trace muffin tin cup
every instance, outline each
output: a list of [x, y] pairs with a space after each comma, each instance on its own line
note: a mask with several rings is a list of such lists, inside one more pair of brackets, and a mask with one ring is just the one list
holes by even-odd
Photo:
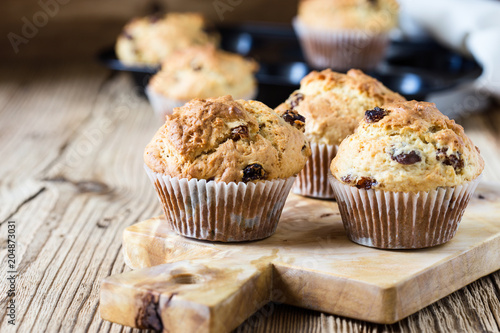
[[335, 198], [333, 190], [329, 182], [330, 169], [330, 165], [338, 150], [338, 145], [331, 145], [310, 143], [311, 150], [311, 154], [305, 166], [299, 174], [293, 186], [292, 191], [293, 193], [314, 198], [329, 199], [333, 199]]
[[179, 179], [157, 173], [145, 166], [146, 171], [156, 190], [167, 221], [175, 232], [183, 236], [203, 240], [226, 242], [234, 242], [258, 240], [271, 236], [276, 230], [285, 202], [296, 177], [268, 181], [256, 183], [227, 183], [185, 178]]
[[334, 177], [330, 175], [330, 181], [334, 190], [344, 226], [350, 240], [364, 246], [386, 249], [416, 249], [430, 247], [446, 243], [455, 235], [464, 212], [480, 180], [480, 177], [458, 186], [441, 188], [435, 190], [415, 192], [395, 192], [379, 190], [366, 190], [343, 184]]
[[306, 59], [311, 66], [319, 69], [328, 68], [343, 71], [353, 68], [367, 70], [375, 68], [381, 61], [384, 57], [389, 44], [389, 37], [387, 33], [373, 34], [369, 32], [352, 30], [338, 31], [340, 30], [332, 31], [308, 27], [295, 17], [293, 23], [294, 28], [298, 37]]
[[[164, 121], [166, 116], [172, 114], [174, 108], [182, 106], [190, 100], [183, 100], [168, 98], [157, 92], [148, 85], [145, 89], [145, 93], [154, 111], [154, 112], [161, 121]], [[253, 100], [257, 95], [257, 89], [254, 89], [252, 92], [245, 96], [241, 97], [242, 98], [232, 96], [236, 99]]]

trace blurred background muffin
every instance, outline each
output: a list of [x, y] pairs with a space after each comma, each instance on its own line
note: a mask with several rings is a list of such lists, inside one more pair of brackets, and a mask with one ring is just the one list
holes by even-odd
[[321, 69], [328, 67], [338, 70], [346, 70], [350, 68], [373, 69], [383, 58], [389, 42], [388, 32], [397, 26], [398, 20], [398, 4], [396, 0], [301, 0], [299, 4], [297, 16], [294, 20], [294, 27], [298, 36], [307, 61], [314, 67]]
[[310, 153], [309, 147], [303, 132], [303, 122], [292, 122], [281, 117], [264, 104], [256, 101], [233, 100], [230, 96], [210, 99], [194, 99], [180, 108], [176, 108], [173, 114], [166, 117], [166, 122], [158, 131], [145, 150], [144, 157], [147, 172], [156, 190], [168, 221], [176, 232], [187, 237], [217, 241], [243, 241], [265, 238], [274, 233], [286, 199], [297, 174], [304, 166]]
[[151, 78], [146, 92], [155, 112], [164, 120], [165, 115], [171, 113], [174, 107], [181, 106], [188, 101], [194, 98], [205, 98], [229, 95], [236, 99], [252, 99], [256, 97], [257, 91], [257, 84], [254, 74], [258, 68], [257, 62], [246, 59], [240, 55], [216, 49], [212, 44], [203, 46], [196, 46], [176, 52], [165, 59], [159, 72]]
[[429, 247], [447, 242], [454, 236], [464, 211], [479, 181], [479, 177], [484, 168], [484, 162], [477, 148], [465, 134], [463, 128], [442, 114], [433, 103], [410, 101], [389, 104], [366, 111], [365, 116], [354, 133], [341, 143], [336, 156], [331, 163], [332, 183], [343, 221], [350, 239], [359, 244], [381, 248], [400, 249]]
[[218, 45], [218, 35], [208, 32], [207, 28], [209, 25], [202, 15], [197, 13], [169, 13], [164, 15], [158, 14], [140, 18], [136, 18], [129, 22], [123, 29], [116, 42], [115, 49], [117, 56], [123, 63], [131, 65], [149, 65], [154, 66], [158, 65], [167, 57], [177, 51], [195, 45]]
[[291, 94], [289, 98], [275, 110], [280, 114], [286, 114], [294, 110], [305, 117], [305, 134], [311, 145], [312, 154], [293, 187], [294, 193], [321, 198], [334, 198], [334, 194], [329, 184], [328, 179], [330, 163], [334, 157], [338, 146], [343, 139], [352, 133], [364, 115], [365, 110], [394, 101], [405, 101], [404, 97], [390, 90], [377, 80], [365, 74], [361, 71], [353, 69], [344, 74], [328, 69], [320, 72], [314, 71], [302, 79], [300, 89]]

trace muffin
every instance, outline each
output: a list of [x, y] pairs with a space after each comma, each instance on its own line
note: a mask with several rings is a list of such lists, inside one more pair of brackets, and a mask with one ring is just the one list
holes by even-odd
[[253, 61], [245, 59], [240, 55], [219, 50], [212, 45], [196, 46], [179, 51], [166, 58], [160, 71], [152, 77], [148, 86], [146, 92], [155, 112], [164, 120], [166, 115], [172, 113], [173, 108], [181, 106], [193, 98], [207, 98], [231, 95], [236, 99], [252, 99], [256, 97], [257, 85], [254, 75], [259, 66]]
[[295, 119], [284, 119], [262, 103], [256, 101], [234, 100], [230, 95], [218, 98], [192, 100], [166, 117], [166, 121], [145, 149], [144, 157], [146, 170], [157, 192], [168, 222], [175, 232], [188, 237], [223, 242], [254, 240], [268, 237], [274, 233], [286, 199], [296, 175], [304, 166], [311, 151], [303, 132], [303, 117], [295, 113]]
[[479, 181], [484, 165], [478, 149], [464, 133], [463, 128], [438, 111], [433, 103], [411, 101], [393, 103], [366, 111], [365, 116], [354, 133], [341, 143], [337, 154], [331, 164], [331, 180], [347, 234], [352, 241], [367, 246], [391, 249], [411, 249], [435, 246], [449, 241], [455, 234], [466, 207]]
[[388, 33], [397, 25], [399, 8], [397, 0], [303, 0], [299, 2], [298, 14], [293, 23], [307, 61], [311, 65], [316, 68], [323, 68], [328, 67], [338, 70], [345, 70], [352, 68], [370, 69], [375, 67], [383, 58], [389, 42]]
[[344, 138], [353, 133], [358, 123], [363, 117], [366, 109], [392, 102], [406, 100], [402, 96], [386, 88], [382, 83], [358, 70], [352, 69], [345, 74], [337, 73], [328, 69], [321, 72], [313, 71], [302, 79], [300, 89], [294, 92], [284, 103], [277, 107], [276, 111], [280, 114], [284, 114], [290, 110], [295, 111], [306, 117], [305, 134], [311, 145], [312, 154], [293, 187], [293, 193], [319, 198], [332, 199], [334, 194], [328, 180], [330, 163], [336, 153], [338, 145]]
[[129, 22], [123, 29], [116, 42], [115, 49], [118, 59], [127, 65], [158, 66], [167, 57], [176, 51], [195, 45], [218, 45], [218, 35], [210, 32], [211, 28], [202, 15], [197, 13], [169, 13], [161, 16], [156, 15], [140, 18], [136, 18]]

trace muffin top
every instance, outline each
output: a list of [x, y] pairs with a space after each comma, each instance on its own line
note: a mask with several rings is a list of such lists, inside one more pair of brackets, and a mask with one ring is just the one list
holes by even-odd
[[237, 54], [217, 50], [212, 44], [203, 46], [196, 46], [179, 51], [166, 58], [161, 69], [151, 80], [149, 84], [151, 89], [167, 97], [176, 99], [187, 100], [194, 98], [204, 98], [224, 96], [228, 94], [238, 98], [250, 98], [256, 87], [256, 81], [253, 74], [258, 67], [254, 61], [248, 60]]
[[455, 186], [478, 177], [484, 168], [484, 162], [480, 155], [479, 150], [465, 134], [463, 128], [441, 113], [433, 103], [412, 101], [389, 104], [366, 111], [365, 116], [354, 133], [343, 141], [331, 165], [332, 174], [340, 181], [358, 188], [405, 192], [429, 191], [441, 187]]
[[218, 35], [207, 33], [207, 23], [202, 15], [197, 13], [169, 13], [161, 16], [156, 15], [140, 18], [136, 18], [129, 22], [123, 29], [117, 40], [115, 48], [117, 56], [122, 62], [132, 65], [148, 65], [155, 66], [160, 64], [162, 60], [176, 51], [182, 49], [195, 45], [218, 44]]
[[305, 131], [307, 138], [312, 142], [320, 144], [338, 145], [344, 138], [353, 133], [358, 123], [363, 118], [365, 110], [395, 101], [405, 101], [404, 97], [390, 90], [377, 80], [365, 74], [359, 70], [351, 69], [345, 74], [338, 73], [327, 69], [321, 72], [313, 71], [302, 79], [300, 89], [296, 91], [283, 103], [275, 109], [280, 115], [287, 110], [295, 110], [307, 119]]
[[283, 118], [264, 104], [256, 101], [235, 100], [230, 96], [209, 99], [195, 99], [179, 108], [175, 108], [173, 114], [166, 117], [166, 122], [159, 130], [145, 149], [144, 158], [146, 165], [155, 172], [173, 177], [202, 179], [227, 182], [253, 182], [287, 178], [295, 175], [303, 168], [311, 152], [303, 132], [304, 118], [294, 112]]
[[299, 3], [298, 16], [300, 22], [310, 27], [322, 29], [337, 30], [359, 30], [366, 31], [373, 34], [384, 33], [390, 30], [396, 26], [398, 22], [398, 16], [399, 6], [396, 0], [303, 0]]

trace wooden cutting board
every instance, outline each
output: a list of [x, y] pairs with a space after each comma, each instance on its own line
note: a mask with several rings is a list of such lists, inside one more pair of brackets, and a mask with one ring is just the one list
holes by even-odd
[[284, 209], [277, 232], [271, 237], [261, 241], [229, 244], [198, 241], [179, 236], [170, 231], [162, 216], [135, 224], [124, 231], [123, 254], [127, 263], [134, 271], [106, 278], [101, 285], [100, 313], [103, 319], [129, 326], [176, 332], [222, 332], [232, 330], [269, 301], [290, 304], [306, 308], [378, 323], [394, 323], [483, 276], [500, 269], [500, 184], [488, 185], [480, 184], [465, 214], [456, 236], [448, 243], [434, 248], [418, 250], [382, 250], [365, 247], [350, 242], [346, 237], [336, 202], [309, 199], [291, 194]]

